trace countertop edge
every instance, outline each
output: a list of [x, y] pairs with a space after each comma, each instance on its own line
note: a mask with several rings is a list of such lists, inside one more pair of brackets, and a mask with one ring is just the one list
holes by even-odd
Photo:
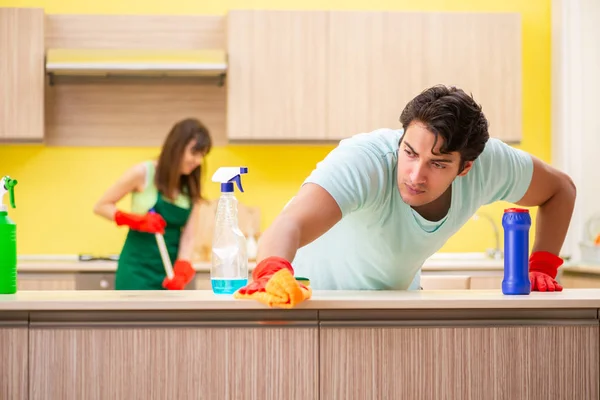
[[[335, 310], [339, 309], [354, 310], [372, 309], [387, 310], [438, 310], [525, 309], [600, 309], [600, 289], [566, 289], [562, 292], [546, 293], [535, 292], [527, 296], [503, 296], [499, 290], [469, 290], [407, 291], [356, 292], [352, 291], [315, 291], [313, 298], [291, 310]], [[264, 310], [270, 308], [255, 300], [241, 300], [213, 295], [211, 291], [186, 291], [178, 292], [156, 291], [130, 292], [118, 291], [21, 291], [14, 295], [0, 295], [0, 311], [76, 311], [147, 310], [159, 311], [172, 310]]]

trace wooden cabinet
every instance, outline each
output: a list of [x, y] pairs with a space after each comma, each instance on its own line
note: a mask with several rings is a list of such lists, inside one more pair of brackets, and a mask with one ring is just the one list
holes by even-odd
[[328, 123], [327, 72], [328, 50], [327, 41], [328, 13], [323, 11], [242, 11], [232, 10], [227, 15], [228, 60], [227, 131], [229, 140], [322, 140], [329, 138]]
[[[213, 61], [213, 55], [220, 55], [224, 45], [224, 17], [219, 15], [109, 15], [84, 13], [80, 14], [47, 14], [46, 44], [49, 65], [64, 65], [70, 65], [80, 70], [66, 74], [64, 70], [52, 74], [53, 80], [46, 88], [46, 143], [50, 146], [160, 147], [175, 122], [188, 117], [198, 117], [209, 129], [215, 146], [226, 145], [226, 88], [218, 86], [218, 80], [213, 77], [189, 76], [188, 67]], [[107, 58], [113, 59], [109, 64], [120, 65], [133, 76], [104, 74]], [[165, 71], [151, 71], [158, 63], [164, 65]], [[176, 72], [169, 68], [178, 63], [183, 70]], [[148, 65], [139, 65], [144, 60], [148, 61]]]
[[424, 89], [435, 84], [457, 85], [475, 96], [476, 101], [481, 104], [491, 126], [490, 134], [510, 142], [518, 142], [521, 138], [521, 32], [519, 15], [503, 13], [443, 13], [332, 11], [275, 11], [264, 10], [234, 11], [228, 13], [228, 136], [230, 140], [339, 140], [355, 134], [383, 127], [400, 128], [399, 117], [406, 103]]
[[472, 326], [426, 327], [322, 327], [320, 335], [320, 364], [321, 399], [432, 399], [437, 398], [460, 399], [518, 399], [543, 400], [552, 398], [569, 399], [598, 399], [599, 349], [599, 331], [596, 321], [596, 326], [542, 326]]
[[572, 289], [579, 288], [577, 289], [588, 288], [600, 288], [600, 273], [593, 271], [578, 270], [577, 267], [575, 267], [568, 270], [563, 270], [559, 277], [560, 282], [563, 287], [568, 289]]
[[470, 287], [471, 276], [467, 275], [433, 274], [423, 274], [421, 276], [420, 283], [422, 290], [468, 290]]
[[503, 269], [494, 269], [483, 266], [478, 269], [471, 268], [451, 267], [446, 268], [437, 270], [424, 267], [421, 277], [421, 287], [425, 290], [455, 289], [486, 290], [501, 290], [503, 277]]
[[272, 399], [313, 399], [318, 397], [318, 329], [315, 322], [314, 327], [267, 327], [258, 322], [246, 327], [207, 326], [170, 327], [164, 321], [148, 325], [122, 322], [105, 326], [85, 327], [84, 323], [77, 327], [32, 323], [30, 334], [30, 399], [96, 400], [137, 398], [152, 399]]
[[503, 271], [500, 271], [496, 274], [482, 275], [474, 274], [472, 275], [470, 281], [470, 290], [501, 290], [502, 286], [503, 275]]
[[18, 275], [17, 282], [18, 290], [76, 290], [76, 283], [75, 274], [71, 273], [32, 273], [19, 273]]
[[0, 141], [42, 141], [44, 134], [44, 10], [36, 8], [0, 8], [0, 100]]
[[196, 274], [194, 281], [196, 290], [212, 290], [211, 278], [210, 277], [210, 272], [207, 272], [197, 271]]
[[405, 105], [423, 90], [436, 84], [455, 85], [463, 89], [483, 106], [483, 110], [490, 123], [491, 135], [513, 143], [521, 140], [521, 39], [519, 14], [493, 13], [393, 12], [330, 12], [329, 16], [328, 56], [328, 98], [329, 132], [340, 139], [356, 133], [367, 132], [380, 127], [400, 127], [399, 119]]
[[3, 366], [0, 370], [0, 399], [11, 399], [28, 400], [28, 324], [26, 313], [23, 318], [18, 318], [8, 315], [0, 315], [0, 360], [2, 360]]

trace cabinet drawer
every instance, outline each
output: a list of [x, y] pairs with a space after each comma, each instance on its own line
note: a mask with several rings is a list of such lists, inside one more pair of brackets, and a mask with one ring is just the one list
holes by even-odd
[[115, 278], [115, 273], [87, 273], [80, 273], [76, 274], [75, 282], [76, 290], [115, 290], [115, 283], [114, 285]]
[[42, 273], [20, 272], [19, 271], [17, 281], [19, 291], [38, 290], [75, 290], [75, 277], [73, 273]]

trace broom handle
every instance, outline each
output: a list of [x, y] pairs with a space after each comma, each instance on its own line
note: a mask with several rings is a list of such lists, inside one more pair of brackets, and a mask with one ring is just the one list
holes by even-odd
[[[156, 241], [159, 249], [163, 264], [166, 274], [169, 279], [173, 279], [174, 275], [173, 268], [169, 257], [167, 248], [165, 243], [164, 236], [156, 232], [155, 234]], [[150, 212], [154, 213], [155, 211], [153, 207]]]
[[173, 279], [174, 276], [173, 269], [168, 253], [164, 239], [163, 235], [156, 233], [155, 235], [156, 239], [159, 249], [166, 274], [169, 279]]

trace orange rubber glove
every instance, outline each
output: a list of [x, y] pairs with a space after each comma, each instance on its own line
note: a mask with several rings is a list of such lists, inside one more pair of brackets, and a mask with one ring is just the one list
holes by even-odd
[[190, 283], [193, 279], [196, 273], [193, 267], [189, 261], [183, 260], [176, 260], [173, 270], [174, 274], [173, 279], [169, 279], [167, 276], [163, 281], [163, 287], [168, 290], [181, 290], [185, 289], [185, 286]]
[[555, 280], [558, 272], [558, 268], [563, 264], [563, 260], [559, 257], [551, 253], [543, 251], [538, 251], [531, 254], [529, 261], [529, 276], [531, 283], [531, 290], [543, 292], [548, 291], [562, 291], [563, 287]]
[[292, 265], [285, 259], [280, 257], [268, 257], [260, 262], [255, 268], [252, 273], [252, 282], [234, 293], [234, 297], [240, 299], [254, 299], [270, 307], [291, 308], [305, 300], [309, 299], [312, 294], [311, 288], [297, 281], [293, 275], [294, 273]]
[[117, 225], [121, 226], [125, 225], [134, 230], [151, 233], [157, 233], [164, 234], [166, 223], [160, 214], [152, 212], [142, 215], [128, 213], [118, 210], [115, 214], [114, 218]]

